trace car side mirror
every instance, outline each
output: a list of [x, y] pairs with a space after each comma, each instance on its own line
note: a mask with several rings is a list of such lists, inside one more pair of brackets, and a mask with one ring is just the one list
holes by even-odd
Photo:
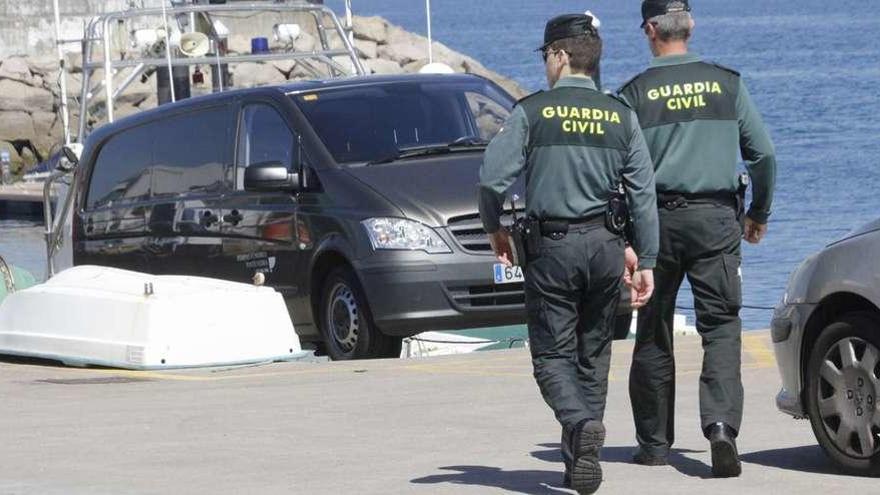
[[244, 174], [244, 189], [248, 191], [264, 192], [277, 191], [298, 191], [300, 187], [299, 173], [290, 173], [287, 168], [279, 162], [263, 162], [253, 164], [247, 167]]

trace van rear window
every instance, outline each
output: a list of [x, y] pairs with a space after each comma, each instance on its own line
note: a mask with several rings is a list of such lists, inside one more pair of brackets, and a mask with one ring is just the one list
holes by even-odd
[[229, 109], [220, 107], [163, 118], [123, 131], [109, 139], [100, 150], [92, 172], [86, 206], [88, 210], [187, 193], [207, 193], [220, 191], [225, 187], [226, 169], [231, 167], [233, 144], [230, 137], [231, 126]]
[[93, 168], [87, 199], [87, 209], [93, 209], [114, 204], [140, 201], [148, 198], [150, 194], [150, 166], [152, 159], [152, 138], [149, 130], [145, 125], [127, 130], [111, 138], [101, 149]]
[[448, 82], [405, 82], [336, 88], [292, 96], [295, 101], [338, 163], [368, 162], [386, 157], [402, 148], [414, 146], [449, 143], [465, 137], [488, 141], [498, 132], [512, 109], [513, 100], [484, 81], [467, 82], [452, 81]]

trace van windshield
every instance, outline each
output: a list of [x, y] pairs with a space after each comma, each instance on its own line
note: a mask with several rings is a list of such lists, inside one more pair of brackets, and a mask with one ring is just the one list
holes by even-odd
[[445, 82], [400, 82], [335, 88], [297, 94], [292, 97], [301, 109], [337, 163], [381, 162], [390, 156], [395, 156], [403, 150], [453, 143], [486, 143], [501, 129], [513, 106], [514, 100], [487, 82], [476, 80], [472, 82], [453, 81]]

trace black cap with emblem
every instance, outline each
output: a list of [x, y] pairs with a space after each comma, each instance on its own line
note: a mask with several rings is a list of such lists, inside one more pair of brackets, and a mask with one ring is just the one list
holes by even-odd
[[598, 35], [598, 31], [594, 26], [594, 17], [583, 14], [564, 14], [549, 20], [545, 28], [544, 44], [535, 51], [545, 50], [552, 43], [562, 39], [589, 34]]
[[688, 0], [644, 0], [641, 7], [643, 20], [641, 27], [643, 28], [651, 18], [667, 14], [681, 12], [691, 12]]

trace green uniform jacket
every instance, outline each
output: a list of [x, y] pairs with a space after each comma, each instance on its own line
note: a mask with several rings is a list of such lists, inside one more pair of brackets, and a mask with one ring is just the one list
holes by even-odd
[[636, 111], [655, 166], [658, 192], [695, 194], [735, 192], [738, 187], [736, 168], [741, 154], [751, 179], [752, 201], [747, 216], [758, 223], [766, 223], [770, 214], [776, 171], [775, 151], [772, 142], [739, 74], [723, 67], [704, 62], [695, 54], [656, 57], [648, 69], [622, 87], [618, 92]]
[[499, 230], [505, 194], [524, 170], [526, 175], [526, 209], [528, 215], [541, 219], [579, 219], [601, 214], [620, 183], [624, 184], [634, 224], [633, 246], [639, 258], [639, 268], [646, 269], [655, 267], [659, 241], [659, 232], [654, 175], [649, 152], [636, 117], [632, 110], [619, 100], [598, 92], [592, 80], [584, 77], [568, 77], [560, 79], [552, 91], [537, 94], [522, 100], [514, 110], [503, 128], [488, 146], [480, 173], [480, 212], [486, 232], [493, 233]]

